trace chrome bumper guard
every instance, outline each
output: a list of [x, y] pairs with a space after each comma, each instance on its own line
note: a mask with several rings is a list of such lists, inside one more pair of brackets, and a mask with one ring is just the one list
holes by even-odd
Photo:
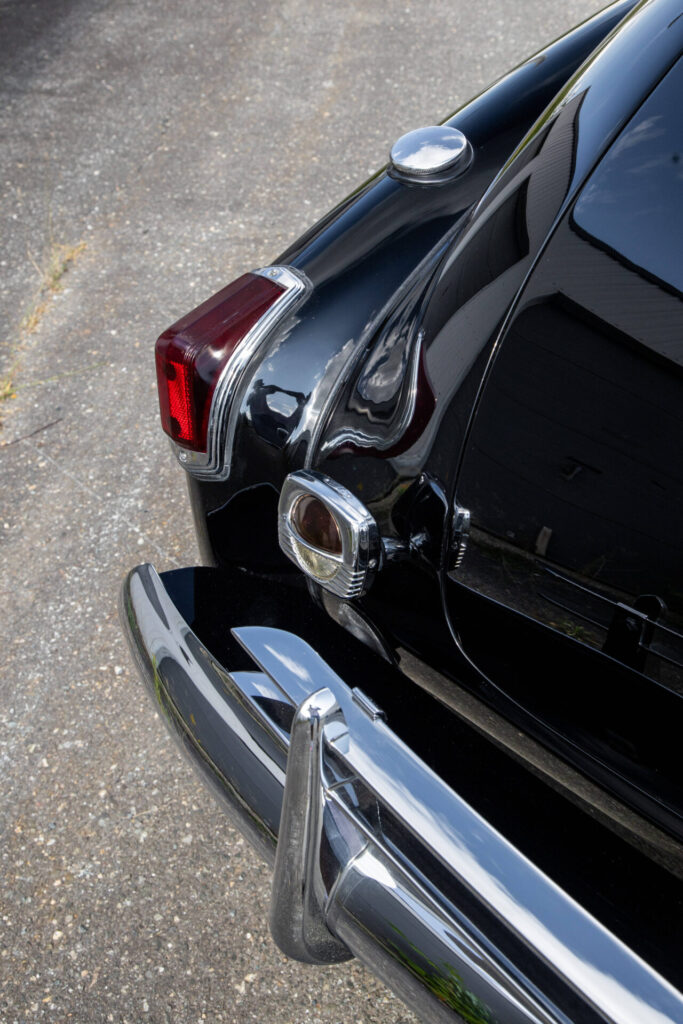
[[262, 626], [232, 630], [258, 669], [229, 672], [215, 660], [182, 618], [152, 565], [141, 565], [130, 573], [123, 587], [122, 617], [137, 665], [169, 724], [207, 777], [216, 783], [237, 825], [274, 864], [270, 928], [281, 951], [301, 961], [326, 964], [358, 956], [426, 1021], [464, 1020], [473, 1024], [551, 1024], [606, 1021], [615, 1024], [682, 1024], [682, 995], [538, 869], [453, 791], [392, 732], [368, 696], [346, 685], [305, 641], [290, 633]]

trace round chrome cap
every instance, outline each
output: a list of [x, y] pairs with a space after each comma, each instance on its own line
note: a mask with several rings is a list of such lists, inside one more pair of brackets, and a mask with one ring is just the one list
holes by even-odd
[[446, 126], [429, 126], [412, 131], [404, 135], [396, 141], [391, 150], [391, 164], [400, 173], [412, 177], [428, 176], [456, 170], [470, 160], [471, 148], [465, 135], [457, 129]]

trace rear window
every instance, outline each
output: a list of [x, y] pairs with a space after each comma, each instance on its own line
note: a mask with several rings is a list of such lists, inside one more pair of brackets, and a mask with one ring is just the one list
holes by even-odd
[[[679, 60], [650, 95], [611, 148], [589, 180], [574, 208], [574, 222], [579, 229], [619, 259], [632, 265], [680, 294], [683, 290], [683, 123], [680, 104], [683, 93], [683, 60]], [[683, 340], [674, 358], [683, 364]]]

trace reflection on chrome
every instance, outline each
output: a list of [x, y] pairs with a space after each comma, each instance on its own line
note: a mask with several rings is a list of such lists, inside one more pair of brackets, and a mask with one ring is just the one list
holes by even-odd
[[[555, 970], [606, 1014], [605, 1019], [616, 1022], [675, 1021], [683, 1010], [680, 996], [501, 836], [406, 747], [381, 720], [371, 722], [354, 703], [346, 686], [307, 644], [290, 634], [270, 638], [275, 631], [258, 626], [234, 632], [266, 674], [277, 673], [271, 652], [283, 647], [300, 652], [296, 661], [309, 664], [309, 675], [336, 695], [349, 730], [342, 739], [330, 744], [354, 776], [363, 780], [379, 802], [398, 816], [409, 834], [419, 840], [529, 946], [553, 964]], [[590, 960], [581, 954], [582, 950], [591, 950]]]
[[[273, 934], [290, 955], [331, 963], [353, 953], [365, 961], [427, 1021], [452, 1022], [462, 1017], [476, 1024], [563, 1024], [577, 1019], [577, 998], [583, 1001], [587, 1019], [617, 1024], [681, 1024], [683, 1000], [679, 993], [538, 869], [436, 775], [388, 727], [367, 701], [354, 699], [354, 693], [304, 641], [289, 633], [267, 627], [246, 627], [232, 631], [264, 675], [228, 672], [216, 663], [179, 616], [154, 568], [144, 565], [132, 571], [123, 590], [123, 616], [138, 663], [154, 698], [170, 710], [169, 722], [187, 744], [193, 720], [225, 702], [234, 717], [219, 708], [220, 727], [207, 732], [207, 750], [188, 746], [205, 772], [218, 773], [238, 825], [267, 854], [277, 838], [272, 917]], [[288, 704], [292, 717], [274, 722], [266, 711], [273, 696], [275, 705]], [[536, 981], [550, 971], [555, 979], [541, 990]], [[282, 760], [288, 756], [285, 786], [281, 780]], [[429, 871], [435, 857], [443, 868]]]
[[469, 143], [464, 134], [457, 129], [443, 125], [425, 127], [409, 132], [398, 139], [391, 148], [391, 168], [409, 177], [419, 178], [444, 172], [459, 173], [466, 169], [472, 158], [472, 151]]
[[346, 426], [332, 432], [321, 447], [321, 454], [330, 457], [336, 454], [355, 452], [366, 454], [382, 453], [386, 457], [394, 457], [412, 446], [419, 437], [434, 410], [435, 402], [434, 390], [425, 368], [424, 331], [409, 332], [406, 328], [398, 339], [391, 331], [387, 333], [363, 369], [345, 412], [353, 414], [356, 422], [352, 428]]
[[340, 713], [339, 705], [330, 690], [323, 688], [302, 701], [293, 719], [288, 757], [288, 769], [283, 798], [282, 811], [274, 870], [270, 922], [273, 938], [284, 953], [300, 961], [321, 964], [339, 962], [349, 959], [352, 955], [346, 946], [333, 936], [325, 923], [325, 904], [327, 895], [321, 869], [320, 858], [325, 807], [322, 778], [321, 742], [324, 729]]

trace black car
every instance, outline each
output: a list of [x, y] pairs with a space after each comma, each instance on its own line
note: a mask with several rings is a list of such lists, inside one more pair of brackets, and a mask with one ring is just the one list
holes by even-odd
[[266, 268], [246, 274], [165, 331], [156, 349], [162, 423], [187, 477], [204, 566], [158, 574], [150, 564], [133, 569], [123, 587], [122, 618], [140, 671], [167, 722], [242, 830], [274, 865], [270, 931], [282, 951], [301, 960], [325, 965], [358, 955], [427, 1021], [659, 1024], [683, 1023], [683, 113], [683, 8], [670, 0], [614, 4], [514, 70], [439, 126], [413, 131], [395, 143], [389, 164]]

